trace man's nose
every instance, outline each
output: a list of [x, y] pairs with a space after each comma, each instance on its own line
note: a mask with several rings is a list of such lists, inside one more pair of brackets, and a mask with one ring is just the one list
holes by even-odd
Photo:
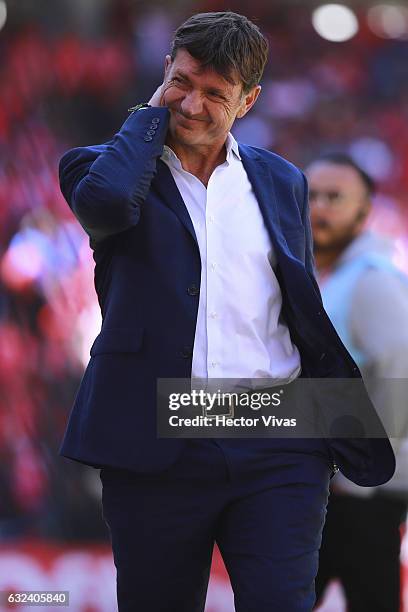
[[199, 92], [191, 91], [186, 94], [181, 104], [181, 109], [184, 114], [188, 117], [193, 117], [201, 114], [202, 110], [202, 101]]
[[310, 198], [310, 205], [311, 209], [316, 209], [325, 210], [329, 207], [330, 203], [326, 195], [322, 193], [322, 194], [318, 193], [313, 196], [313, 198]]

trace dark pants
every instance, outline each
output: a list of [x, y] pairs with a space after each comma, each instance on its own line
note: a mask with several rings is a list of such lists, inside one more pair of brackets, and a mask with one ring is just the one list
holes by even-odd
[[349, 612], [400, 612], [400, 527], [406, 512], [405, 502], [376, 494], [373, 498], [361, 498], [331, 493], [323, 536], [318, 577], [316, 581], [316, 592], [319, 599], [330, 579], [336, 577], [341, 580], [346, 594]]
[[101, 469], [104, 518], [110, 530], [114, 560], [117, 570], [117, 593], [120, 612], [203, 612], [205, 604], [214, 541], [218, 544], [232, 584], [237, 612], [310, 612], [315, 600], [314, 582], [318, 564], [318, 553], [327, 505], [329, 480], [332, 472], [329, 458], [320, 440], [217, 440], [189, 440], [180, 460], [168, 470], [157, 475], [148, 475], [108, 468]]

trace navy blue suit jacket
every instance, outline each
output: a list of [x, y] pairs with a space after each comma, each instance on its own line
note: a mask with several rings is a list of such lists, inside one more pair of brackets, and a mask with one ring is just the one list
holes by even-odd
[[[95, 259], [95, 285], [103, 317], [102, 329], [92, 345], [90, 359], [77, 394], [61, 449], [64, 456], [95, 466], [115, 466], [143, 472], [155, 472], [166, 468], [177, 459], [185, 443], [185, 439], [158, 439], [156, 433], [156, 378], [190, 378], [199, 296], [201, 262], [195, 233], [189, 214], [168, 168], [160, 159], [168, 127], [169, 111], [163, 107], [145, 109], [132, 113], [112, 140], [102, 145], [75, 148], [65, 153], [60, 163], [61, 190], [73, 212], [89, 236]], [[277, 274], [283, 296], [283, 313], [292, 337], [300, 352], [303, 377], [361, 378], [358, 368], [341, 342], [324, 310], [314, 274], [306, 179], [300, 170], [276, 154], [250, 146], [239, 145], [242, 161], [256, 196], [277, 257]], [[391, 477], [395, 468], [395, 460], [388, 438], [328, 440], [334, 457], [341, 470], [355, 482], [364, 485], [380, 484]], [[368, 410], [374, 410], [363, 390]], [[157, 129], [150, 129], [153, 120]]]

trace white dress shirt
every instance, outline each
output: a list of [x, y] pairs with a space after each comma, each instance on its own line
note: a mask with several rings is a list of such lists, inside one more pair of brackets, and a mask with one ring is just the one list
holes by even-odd
[[183, 169], [180, 161], [173, 151], [165, 145], [161, 159], [168, 165], [191, 218], [199, 248], [202, 266], [198, 313], [192, 360], [192, 378], [206, 382], [210, 379], [275, 379], [268, 386], [288, 383], [300, 374], [300, 358], [298, 350], [291, 340], [288, 328], [281, 315], [282, 295], [275, 273], [276, 257], [256, 198], [241, 160], [237, 143], [230, 133], [226, 141], [226, 161], [215, 168], [206, 187], [198, 178]]

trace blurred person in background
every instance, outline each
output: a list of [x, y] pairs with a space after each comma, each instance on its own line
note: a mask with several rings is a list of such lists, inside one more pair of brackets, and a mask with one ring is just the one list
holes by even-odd
[[406, 515], [408, 495], [408, 472], [405, 445], [401, 436], [407, 432], [408, 417], [403, 385], [389, 383], [388, 378], [408, 378], [408, 279], [392, 264], [390, 243], [364, 228], [371, 209], [374, 184], [370, 176], [346, 154], [334, 153], [317, 158], [307, 168], [315, 258], [324, 305], [339, 335], [361, 370], [375, 406], [393, 412], [399, 428], [398, 436], [392, 440], [397, 454], [397, 469], [392, 481], [381, 487], [361, 488], [339, 473], [333, 478], [322, 542], [316, 592], [319, 600], [330, 579], [337, 577], [343, 584], [350, 612], [400, 612], [400, 527]]
[[[328, 373], [361, 380], [358, 368], [340, 341], [324, 312], [314, 276], [306, 181], [299, 169], [272, 152], [238, 144], [229, 132], [234, 121], [246, 115], [258, 98], [268, 45], [258, 28], [244, 16], [230, 12], [196, 14], [177, 29], [170, 55], [166, 56], [164, 81], [147, 104], [138, 105], [112, 140], [105, 144], [71, 149], [60, 161], [61, 190], [89, 237], [96, 264], [95, 283], [103, 316], [102, 330], [91, 347], [91, 357], [78, 392], [61, 450], [62, 455], [101, 469], [103, 513], [111, 534], [120, 611], [203, 612], [213, 547], [217, 541], [231, 579], [237, 612], [309, 612], [315, 601], [314, 582], [333, 460], [329, 445], [322, 439], [157, 439], [156, 420], [156, 379], [267, 378], [273, 385], [288, 385], [299, 376], [318, 377]], [[340, 442], [339, 467], [362, 485], [385, 483], [395, 470], [394, 456], [387, 438], [362, 440], [358, 446], [365, 459], [356, 461], [348, 457], [351, 441]]]

